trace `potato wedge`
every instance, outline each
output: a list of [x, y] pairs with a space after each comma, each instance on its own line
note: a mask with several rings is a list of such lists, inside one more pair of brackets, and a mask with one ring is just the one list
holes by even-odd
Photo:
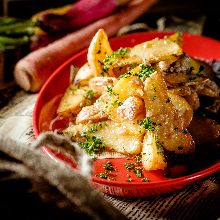
[[94, 92], [91, 90], [86, 86], [76, 86], [72, 84], [67, 88], [65, 93], [61, 100], [57, 110], [57, 114], [65, 117], [69, 117], [72, 118], [76, 116], [84, 106], [92, 104], [96, 98]]
[[138, 96], [142, 98], [143, 98], [144, 93], [143, 89], [144, 87], [143, 83], [139, 78], [138, 76], [132, 76], [131, 74], [131, 76], [123, 78], [121, 78], [113, 88], [112, 90], [113, 94], [112, 97], [112, 101], [115, 101], [116, 99], [120, 102], [122, 102], [126, 99], [131, 96]]
[[75, 121], [76, 124], [91, 123], [95, 123], [104, 121], [108, 120], [108, 116], [104, 111], [100, 111], [97, 107], [96, 105], [90, 105], [92, 106], [87, 106], [83, 107], [81, 111], [78, 114]]
[[168, 95], [171, 100], [171, 101], [175, 108], [178, 112], [178, 114], [180, 118], [181, 125], [181, 129], [183, 129], [183, 130], [187, 128], [192, 120], [193, 116], [193, 109], [190, 105], [186, 100], [186, 99], [176, 94], [175, 94], [168, 92]]
[[[117, 123], [121, 124], [128, 134], [135, 136], [141, 136], [143, 135], [145, 131], [137, 122], [142, 120], [144, 119], [146, 114], [145, 112], [145, 108], [143, 104], [143, 100], [142, 99], [141, 101], [139, 97], [129, 97], [123, 104], [119, 106], [115, 103], [117, 102], [112, 102], [111, 96], [109, 96], [109, 92], [100, 97], [99, 101], [95, 103], [95, 104], [99, 110], [105, 112], [111, 120]], [[132, 114], [130, 113], [131, 109], [135, 111]], [[137, 105], [134, 104], [136, 103]]]
[[139, 115], [146, 114], [145, 104], [143, 99], [137, 96], [131, 96], [125, 100], [122, 105], [120, 105], [117, 109], [117, 114], [122, 118], [132, 120], [137, 119]]
[[[174, 151], [179, 154], [185, 154], [194, 152], [195, 148], [195, 144], [193, 138], [187, 130], [182, 130], [180, 119], [178, 118], [178, 114], [168, 96], [166, 84], [161, 74], [155, 72], [150, 77], [146, 79], [144, 91], [145, 93], [144, 97], [146, 110], [146, 117], [151, 121], [154, 126], [155, 134], [157, 135], [159, 142], [165, 149], [170, 151]], [[149, 129], [153, 129], [152, 125]]]
[[113, 121], [109, 120], [103, 123], [90, 124], [82, 125], [84, 124], [74, 125], [69, 127], [64, 131], [64, 135], [67, 136], [72, 137], [70, 138], [74, 141], [81, 141], [86, 142], [85, 137], [82, 137], [83, 132], [86, 132], [87, 135], [91, 137], [94, 136], [101, 139], [103, 144], [104, 143], [107, 150], [111, 151], [115, 151], [124, 154], [137, 154], [141, 153], [142, 147], [143, 135], [138, 137], [133, 136], [127, 133], [124, 129], [122, 125]]
[[176, 61], [183, 53], [183, 51], [179, 45], [171, 40], [167, 38], [168, 39], [156, 39], [158, 38], [139, 44], [131, 48], [121, 48], [116, 52], [113, 53], [107, 61], [107, 63], [108, 63], [112, 64], [107, 66], [110, 68], [121, 67], [125, 65], [141, 64], [144, 60], [149, 63], [155, 63], [164, 60], [172, 60], [172, 62]]
[[98, 31], [93, 38], [89, 47], [87, 56], [88, 62], [93, 72], [94, 70], [94, 74], [97, 78], [97, 76], [114, 76], [114, 74], [112, 70], [110, 70], [106, 69], [104, 65], [103, 60], [107, 58], [107, 55], [109, 55], [113, 52], [109, 43], [107, 34], [105, 32], [103, 29], [99, 29]]
[[89, 81], [88, 85], [90, 89], [94, 91], [99, 96], [100, 96], [105, 93], [107, 92], [107, 87], [109, 87], [113, 88], [116, 83], [118, 82], [118, 79], [114, 77], [95, 77], [90, 80]]
[[158, 144], [154, 134], [152, 131], [147, 131], [145, 134], [143, 142], [142, 157], [142, 161], [143, 167], [147, 170], [153, 170], [164, 169], [167, 167], [167, 163], [164, 154], [164, 150], [162, 146]]
[[90, 79], [94, 77], [94, 73], [92, 69], [90, 67], [88, 63], [85, 63], [79, 70], [76, 75], [74, 81], [74, 85], [78, 85], [78, 84], [86, 86], [88, 83]]

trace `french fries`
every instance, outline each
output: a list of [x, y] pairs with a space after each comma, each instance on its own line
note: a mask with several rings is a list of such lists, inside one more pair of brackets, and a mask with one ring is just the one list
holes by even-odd
[[[70, 137], [72, 141], [76, 141], [89, 153], [99, 153], [103, 151], [113, 151], [121, 154], [142, 155], [142, 164], [146, 170], [165, 169], [169, 163], [169, 152], [183, 155], [194, 153], [197, 143], [201, 144], [200, 138], [207, 130], [203, 129], [200, 133], [196, 133], [198, 120], [194, 115], [194, 111], [200, 107], [200, 95], [211, 97], [219, 100], [219, 88], [211, 79], [207, 68], [203, 70], [199, 62], [185, 54], [181, 47], [183, 42], [181, 35], [175, 34], [163, 39], [155, 39], [137, 45], [133, 47], [123, 48], [113, 52], [109, 43], [108, 38], [104, 30], [100, 29], [93, 38], [88, 51], [88, 62], [80, 68], [73, 83], [67, 89], [57, 110], [57, 114], [70, 118], [72, 124], [63, 131], [63, 135]], [[213, 143], [219, 142], [220, 126], [212, 123], [199, 121], [199, 125], [205, 123], [213, 132]], [[202, 139], [205, 143], [211, 139]]]

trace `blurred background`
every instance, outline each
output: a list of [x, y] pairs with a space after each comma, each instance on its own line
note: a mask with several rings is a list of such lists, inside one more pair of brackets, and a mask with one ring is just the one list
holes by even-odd
[[[138, 19], [137, 22], [143, 22], [147, 24], [152, 28], [158, 28], [158, 19], [163, 18], [160, 22], [166, 22], [166, 26], [173, 25], [184, 23], [187, 21], [192, 21], [192, 25], [196, 22], [202, 24], [202, 34], [216, 39], [220, 40], [220, 15], [219, 11], [220, 7], [220, 0], [186, 0], [182, 1], [178, 0], [159, 0], [157, 4], [153, 6], [150, 10]], [[76, 2], [76, 0], [0, 0], [0, 5], [3, 5], [0, 8], [0, 16], [8, 16], [20, 18], [28, 19], [34, 14], [42, 10], [50, 8], [58, 7]]]

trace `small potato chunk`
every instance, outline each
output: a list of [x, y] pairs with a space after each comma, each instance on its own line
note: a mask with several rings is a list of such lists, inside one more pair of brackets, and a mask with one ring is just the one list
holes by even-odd
[[78, 87], [79, 86], [70, 85], [66, 90], [66, 91], [63, 97], [62, 98], [57, 110], [57, 114], [65, 117], [69, 117], [71, 118], [75, 117], [75, 115], [79, 113], [82, 108], [83, 107], [87, 105], [91, 105], [94, 101], [96, 97], [94, 95], [93, 91], [91, 90], [86, 86]]
[[175, 108], [178, 112], [180, 119], [182, 129], [186, 129], [189, 125], [193, 117], [193, 110], [192, 108], [186, 100], [182, 97], [178, 95], [171, 93], [168, 92], [168, 95], [171, 100], [171, 101]]
[[107, 121], [102, 123], [90, 124], [83, 125], [81, 124], [77, 125], [73, 125], [69, 127], [64, 131], [64, 135], [69, 136], [74, 141], [81, 141], [86, 142], [85, 138], [81, 136], [84, 132], [86, 132], [88, 136], [92, 137], [93, 136], [100, 138], [105, 145], [106, 149], [107, 150], [111, 151], [115, 151], [124, 154], [137, 154], [141, 153], [142, 147], [143, 135], [138, 137], [133, 136], [127, 133], [126, 132], [121, 124], [115, 122], [110, 120]]
[[108, 40], [108, 36], [107, 35], [103, 29], [99, 29], [98, 31], [93, 38], [89, 47], [87, 56], [90, 67], [94, 73], [95, 77], [100, 76], [114, 76], [114, 74], [112, 70], [106, 70], [104, 67], [104, 65], [103, 60], [107, 58], [107, 55], [111, 55], [113, 51], [112, 50]]
[[[161, 74], [155, 72], [149, 77], [145, 81], [145, 86], [144, 90], [145, 94], [144, 96], [146, 111], [146, 117], [151, 121], [157, 126], [154, 125], [155, 134], [157, 135], [159, 142], [165, 149], [170, 151], [174, 151], [179, 154], [185, 154], [194, 152], [195, 148], [195, 144], [193, 139], [189, 132], [185, 128], [183, 131], [179, 117], [178, 119], [178, 114], [173, 105], [169, 100], [166, 84]], [[149, 128], [153, 130], [153, 127]]]
[[117, 82], [118, 81], [117, 78], [113, 77], [96, 77], [92, 78], [89, 82], [89, 85], [88, 85], [90, 89], [94, 91], [98, 96], [100, 96], [105, 93], [107, 92], [107, 87], [109, 87], [113, 88], [113, 87]]
[[108, 119], [108, 115], [104, 112], [99, 110], [96, 105], [92, 105], [90, 106], [86, 106], [82, 108], [82, 109], [77, 116], [76, 119], [75, 123], [77, 124], [84, 123], [93, 123], [105, 121]]
[[90, 67], [88, 63], [85, 63], [79, 70], [76, 75], [74, 81], [74, 85], [78, 85], [78, 84], [86, 86], [88, 83], [90, 79], [94, 77], [94, 73], [92, 69]]
[[130, 96], [130, 97], [126, 99], [122, 105], [117, 108], [117, 114], [122, 118], [132, 120], [136, 119], [139, 115], [144, 114], [145, 114], [146, 110], [145, 108], [145, 104], [143, 99], [137, 96]]
[[160, 144], [158, 147], [157, 141], [155, 138], [155, 136], [152, 131], [147, 131], [145, 134], [145, 136], [143, 142], [142, 157], [142, 161], [143, 167], [147, 170], [152, 170], [165, 169], [167, 166], [166, 160], [164, 154], [164, 150], [162, 146]]

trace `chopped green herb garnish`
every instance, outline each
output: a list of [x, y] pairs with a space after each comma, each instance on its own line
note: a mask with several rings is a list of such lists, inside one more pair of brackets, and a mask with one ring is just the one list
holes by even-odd
[[153, 131], [157, 131], [157, 126], [161, 124], [157, 124], [157, 123], [152, 121], [150, 117], [146, 117], [143, 121], [141, 120], [142, 121], [137, 121], [137, 125], [138, 123], [141, 127], [147, 129], [145, 130]]
[[97, 132], [97, 125], [95, 124], [93, 124], [92, 128], [89, 129], [89, 133], [93, 133]]
[[182, 131], [184, 134], [188, 133], [188, 130], [184, 129], [186, 130], [182, 130]]
[[103, 165], [103, 169], [104, 168], [107, 170], [111, 170], [115, 171], [117, 170], [113, 167], [112, 162], [108, 161], [107, 163]]
[[156, 68], [153, 68], [149, 66], [145, 66], [143, 63], [141, 66], [140, 64], [141, 70], [137, 73], [135, 73], [131, 71], [129, 71], [124, 74], [119, 76], [118, 79], [120, 80], [122, 78], [127, 78], [131, 76], [135, 76], [139, 77], [139, 79], [143, 82], [146, 78], [150, 77], [151, 74], [155, 72]]
[[141, 181], [148, 182], [149, 182], [148, 178], [142, 178]]
[[125, 163], [124, 165], [128, 171], [129, 170], [134, 169], [135, 165], [131, 163]]
[[197, 77], [193, 76], [195, 77], [190, 77], [189, 80], [192, 81], [196, 80]]
[[93, 90], [89, 90], [82, 96], [87, 99], [92, 100], [94, 96], [94, 91]]
[[166, 101], [166, 103], [170, 103], [170, 101], [171, 101], [169, 97], [168, 97]]
[[204, 72], [204, 66], [200, 66], [199, 71], [197, 73], [198, 76], [204, 76], [202, 73], [203, 70]]
[[133, 171], [135, 174], [136, 172], [136, 176], [140, 178], [143, 176], [143, 172], [142, 174], [143, 168], [139, 167], [135, 167]]
[[86, 138], [87, 140], [87, 142], [83, 143], [85, 142], [80, 142], [78, 143], [80, 147], [84, 148], [85, 150], [88, 154], [97, 153], [102, 152], [100, 151], [105, 150], [105, 145], [100, 138], [98, 138], [94, 136], [91, 137], [86, 134], [86, 132], [84, 132], [80, 135]]

